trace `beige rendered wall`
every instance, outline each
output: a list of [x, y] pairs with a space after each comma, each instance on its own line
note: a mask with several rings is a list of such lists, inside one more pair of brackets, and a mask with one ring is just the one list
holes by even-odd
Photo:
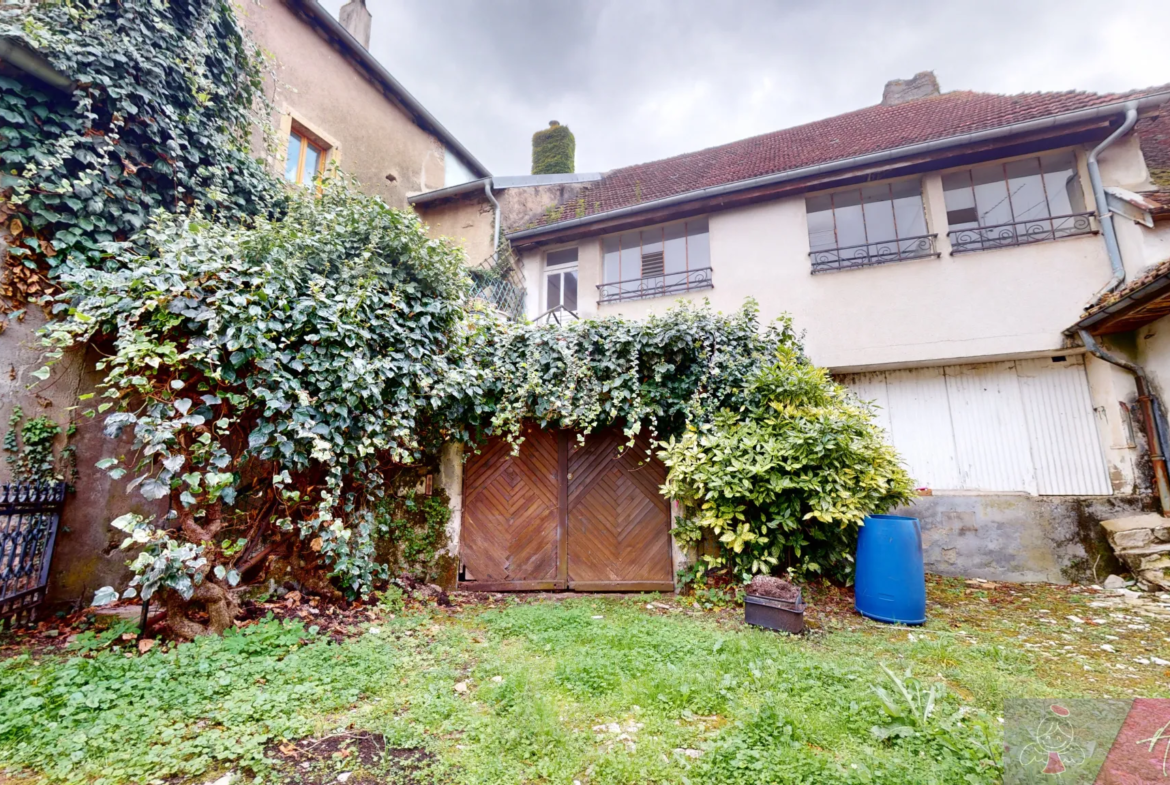
[[[481, 190], [435, 204], [415, 204], [415, 210], [427, 225], [430, 236], [452, 238], [467, 252], [469, 264], [475, 265], [493, 254], [495, 209]], [[586, 187], [578, 182], [561, 184], [497, 189], [493, 191], [501, 212], [501, 232], [527, 225], [539, 218], [549, 206], [572, 201]], [[540, 282], [541, 270], [539, 266], [525, 269], [530, 294], [536, 289], [534, 282]]]
[[453, 200], [435, 206], [415, 205], [415, 210], [426, 225], [429, 236], [436, 238], [445, 237], [453, 240], [465, 250], [468, 264], [476, 265], [493, 255], [494, 210], [486, 198]]
[[357, 178], [366, 192], [381, 196], [391, 206], [405, 208], [407, 195], [444, 187], [444, 149], [440, 141], [419, 127], [345, 57], [280, 0], [257, 0], [236, 5], [244, 25], [269, 58], [272, 71], [266, 88], [276, 111], [272, 122], [278, 133], [271, 163], [275, 170], [283, 171], [289, 128], [294, 120], [332, 146], [329, 159]]
[[1170, 317], [1164, 317], [1135, 331], [1134, 336], [1136, 340], [1136, 361], [1145, 368], [1154, 387], [1154, 392], [1162, 398], [1165, 405], [1170, 403], [1165, 397], [1170, 391]]

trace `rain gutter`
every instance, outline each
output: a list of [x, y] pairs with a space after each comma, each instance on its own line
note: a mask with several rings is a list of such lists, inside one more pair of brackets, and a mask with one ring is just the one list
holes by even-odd
[[1098, 217], [1113, 275], [1102, 291], [1094, 299], [1102, 293], [1114, 290], [1125, 281], [1126, 274], [1113, 222], [1113, 214], [1109, 207], [1098, 164], [1098, 155], [1130, 131], [1138, 120], [1138, 102], [1134, 101], [1124, 105], [1125, 114], [1123, 124], [1092, 150], [1088, 157], [1087, 165]]
[[500, 205], [494, 196], [492, 190], [492, 178], [485, 178], [484, 185], [484, 192], [494, 209], [494, 231], [493, 254], [499, 252], [500, 236], [500, 228], [501, 210]]
[[492, 182], [492, 177], [483, 177], [474, 180], [436, 190], [419, 193], [408, 197], [407, 202], [412, 205], [421, 204], [479, 191], [486, 185]]

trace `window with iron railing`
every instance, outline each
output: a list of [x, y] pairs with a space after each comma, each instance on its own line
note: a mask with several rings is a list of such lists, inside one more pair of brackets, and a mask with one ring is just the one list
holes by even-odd
[[711, 266], [708, 219], [702, 217], [605, 238], [603, 242], [603, 283], [598, 286], [600, 303], [668, 296], [712, 287]]
[[812, 196], [806, 200], [811, 264], [813, 273], [841, 270], [936, 256], [935, 235], [927, 233], [925, 214], [920, 181], [916, 179], [867, 186]]
[[985, 165], [942, 175], [952, 253], [961, 253], [1022, 245], [1093, 233], [1095, 229], [1086, 206], [1073, 152], [1064, 152]]

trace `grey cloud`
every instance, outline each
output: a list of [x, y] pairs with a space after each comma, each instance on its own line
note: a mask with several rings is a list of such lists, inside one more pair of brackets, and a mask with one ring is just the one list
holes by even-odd
[[[1170, 81], [1170, 59], [1160, 32], [1170, 28], [1170, 5], [1162, 0], [1131, 0], [1096, 19], [1101, 4], [1067, 0], [961, 3], [910, 1], [895, 3], [859, 2], [788, 3], [772, 0], [493, 0], [367, 0], [374, 18], [371, 52], [497, 175], [528, 172], [531, 134], [554, 119], [571, 126], [577, 138], [578, 171], [598, 171], [669, 156], [876, 104], [885, 81], [933, 68], [944, 88], [1003, 92], [1071, 89], [1122, 90]], [[324, 0], [323, 4], [335, 13], [344, 0]]]

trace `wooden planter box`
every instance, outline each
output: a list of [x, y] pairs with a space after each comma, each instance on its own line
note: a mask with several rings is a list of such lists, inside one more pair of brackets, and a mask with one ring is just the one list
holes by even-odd
[[805, 629], [804, 615], [805, 607], [802, 597], [790, 601], [748, 594], [745, 598], [745, 621], [751, 625], [792, 634], [802, 634]]

